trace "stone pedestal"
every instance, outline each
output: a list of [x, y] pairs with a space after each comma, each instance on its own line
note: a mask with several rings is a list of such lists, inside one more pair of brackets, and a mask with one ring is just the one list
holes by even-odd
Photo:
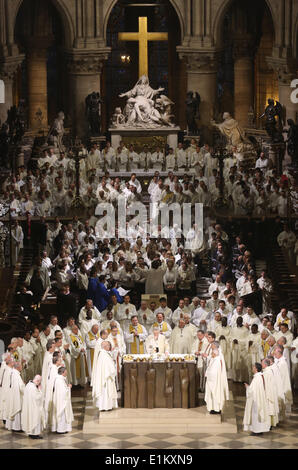
[[176, 49], [178, 50], [180, 59], [185, 61], [187, 70], [187, 87], [188, 91], [199, 92], [201, 100], [200, 109], [200, 125], [206, 126], [210, 126], [210, 122], [213, 118], [214, 114], [216, 95], [217, 73], [217, 56], [216, 51], [209, 52], [201, 51], [188, 50], [181, 47]]
[[119, 146], [121, 140], [133, 143], [135, 147], [142, 147], [146, 143], [149, 147], [154, 146], [159, 144], [162, 147], [166, 142], [171, 148], [175, 149], [178, 145], [178, 134], [180, 131], [180, 127], [168, 127], [152, 129], [140, 129], [134, 128], [121, 127], [117, 128], [110, 128], [109, 131], [111, 135], [111, 141], [112, 147], [116, 150]]
[[88, 127], [86, 116], [86, 109], [85, 100], [88, 95], [94, 91], [100, 93], [101, 89], [101, 77], [102, 69], [105, 59], [107, 61], [109, 49], [107, 48], [102, 52], [89, 50], [84, 52], [74, 51], [67, 54], [67, 59], [70, 78], [70, 94], [69, 99], [73, 129], [76, 135], [80, 138], [84, 137], [87, 133]]
[[282, 168], [283, 160], [285, 155], [286, 147], [284, 143], [273, 143], [266, 141], [264, 141], [262, 146], [264, 150], [266, 150], [269, 157], [272, 161], [277, 170], [278, 174], [281, 175], [282, 173]]

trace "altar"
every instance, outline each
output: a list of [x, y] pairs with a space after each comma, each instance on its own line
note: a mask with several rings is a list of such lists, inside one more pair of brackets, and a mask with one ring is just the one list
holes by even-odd
[[121, 140], [127, 145], [133, 145], [136, 151], [142, 151], [144, 146], [146, 145], [150, 148], [155, 147], [158, 145], [163, 148], [167, 145], [171, 148], [176, 149], [178, 145], [178, 135], [181, 131], [180, 127], [162, 127], [150, 129], [121, 127], [114, 128], [110, 128], [109, 131], [111, 135], [111, 144], [114, 149], [118, 149]]
[[164, 357], [153, 358], [149, 355], [127, 355], [123, 357], [122, 378], [122, 406], [125, 408], [145, 408], [149, 409], [158, 408], [182, 408], [186, 409], [191, 408], [195, 408], [198, 404], [198, 390], [197, 386], [198, 382], [196, 362], [195, 356], [191, 355], [181, 355], [177, 354]]

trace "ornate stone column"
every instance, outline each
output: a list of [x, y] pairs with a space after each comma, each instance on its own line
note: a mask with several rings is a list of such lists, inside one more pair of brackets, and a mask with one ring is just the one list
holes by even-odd
[[254, 106], [254, 65], [253, 61], [254, 55], [254, 40], [252, 36], [240, 34], [238, 36], [234, 36], [233, 46], [234, 66], [234, 115], [239, 124], [244, 127], [248, 125], [248, 115], [250, 108]]
[[70, 77], [70, 107], [73, 129], [76, 135], [81, 138], [86, 135], [87, 127], [85, 112], [85, 100], [88, 94], [92, 93], [93, 91], [100, 92], [101, 90], [101, 76], [102, 70], [105, 60], [107, 60], [110, 49], [106, 48], [101, 51], [95, 50], [66, 52], [68, 69]]
[[291, 95], [294, 89], [290, 86], [292, 80], [298, 77], [298, 64], [296, 60], [292, 59], [286, 59], [274, 57], [267, 57], [266, 59], [269, 66], [274, 70], [276, 74], [278, 79], [279, 91], [279, 100], [281, 104], [285, 107], [286, 114], [285, 119], [291, 119], [296, 120], [297, 112], [297, 103], [291, 102]]
[[180, 59], [185, 61], [187, 70], [187, 85], [188, 91], [197, 91], [200, 95], [201, 99], [200, 112], [201, 122], [200, 124], [204, 126], [210, 126], [210, 122], [214, 116], [215, 103], [216, 97], [217, 75], [217, 55], [216, 51], [200, 51], [188, 50], [178, 47], [177, 50], [178, 50]]
[[2, 123], [6, 121], [7, 117], [7, 112], [14, 103], [13, 100], [13, 84], [16, 72], [18, 68], [24, 60], [25, 55], [20, 55], [12, 57], [6, 57], [0, 64], [0, 78], [4, 81], [5, 89], [5, 103], [0, 105], [0, 119]]
[[41, 123], [43, 128], [48, 126], [48, 110], [47, 87], [47, 48], [50, 46], [51, 42], [50, 38], [40, 38], [39, 40], [35, 37], [33, 41], [28, 41], [27, 48], [27, 70], [28, 92], [29, 126], [32, 129], [36, 129], [40, 127], [40, 123], [37, 118], [37, 113], [42, 112], [42, 121]]

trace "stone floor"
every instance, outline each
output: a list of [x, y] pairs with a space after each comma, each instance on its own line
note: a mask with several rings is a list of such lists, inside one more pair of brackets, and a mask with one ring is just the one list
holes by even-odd
[[88, 433], [84, 425], [85, 415], [90, 414], [91, 408], [89, 401], [90, 391], [73, 390], [73, 408], [75, 419], [72, 433], [60, 436], [50, 433], [44, 433], [44, 440], [32, 440], [22, 433], [12, 433], [5, 430], [1, 425], [0, 432], [0, 449], [126, 449], [238, 449], [298, 449], [298, 393], [295, 394], [293, 410], [289, 419], [270, 432], [258, 437], [252, 436], [242, 430], [242, 424], [245, 402], [245, 393], [243, 385], [229, 383], [234, 401], [233, 405], [237, 427], [237, 432], [225, 432], [219, 423], [217, 428], [211, 432], [191, 432], [183, 434], [175, 433], [169, 428], [168, 432], [153, 432], [151, 428], [148, 433], [116, 432], [101, 434], [93, 432]]

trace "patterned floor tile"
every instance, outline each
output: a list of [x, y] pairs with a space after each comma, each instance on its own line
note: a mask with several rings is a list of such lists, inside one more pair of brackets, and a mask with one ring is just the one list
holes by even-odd
[[233, 434], [225, 433], [188, 433], [181, 435], [170, 433], [151, 433], [147, 435], [140, 435], [129, 432], [108, 434], [82, 433], [85, 413], [88, 406], [88, 420], [93, 405], [87, 395], [87, 390], [75, 390], [73, 396], [73, 408], [75, 416], [72, 432], [62, 436], [49, 432], [43, 432], [44, 439], [40, 441], [31, 440], [23, 433], [10, 433], [4, 427], [0, 428], [0, 449], [107, 449], [216, 449], [289, 449], [298, 448], [297, 426], [298, 416], [298, 396], [296, 392], [292, 415], [284, 422], [270, 432], [258, 437], [249, 435], [249, 433], [243, 431], [243, 419], [245, 403], [245, 393], [244, 386], [240, 384], [231, 384], [233, 392], [238, 432]]

